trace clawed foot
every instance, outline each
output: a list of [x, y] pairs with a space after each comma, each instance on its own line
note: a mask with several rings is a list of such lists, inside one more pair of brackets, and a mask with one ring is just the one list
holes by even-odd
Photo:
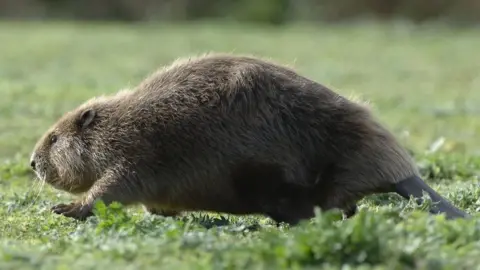
[[89, 216], [93, 216], [92, 207], [88, 205], [83, 205], [80, 203], [72, 203], [68, 204], [59, 204], [51, 208], [51, 209], [54, 213], [73, 218], [79, 220], [86, 220]]

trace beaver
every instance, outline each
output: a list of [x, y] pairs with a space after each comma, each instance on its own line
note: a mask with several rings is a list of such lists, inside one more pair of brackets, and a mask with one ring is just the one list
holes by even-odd
[[71, 203], [54, 205], [52, 212], [83, 221], [92, 214], [95, 200], [101, 200], [108, 205], [114, 201], [126, 205], [141, 204], [149, 213], [170, 216], [174, 216], [185, 211], [206, 211], [238, 215], [259, 214], [267, 216], [278, 222], [296, 223], [314, 216], [314, 208], [318, 207], [324, 211], [335, 208], [342, 209], [347, 217], [355, 214], [357, 202], [366, 196], [377, 193], [395, 192], [408, 200], [412, 195], [420, 204], [425, 191], [436, 204], [429, 211], [433, 213], [444, 213], [447, 218], [469, 217], [426, 184], [421, 177], [413, 159], [390, 131], [375, 118], [369, 108], [297, 73], [293, 68], [254, 56], [223, 53], [210, 53], [180, 59], [146, 76], [137, 86], [113, 94], [94, 97], [65, 114], [43, 134], [34, 147], [30, 163], [38, 178], [57, 189], [83, 196]]

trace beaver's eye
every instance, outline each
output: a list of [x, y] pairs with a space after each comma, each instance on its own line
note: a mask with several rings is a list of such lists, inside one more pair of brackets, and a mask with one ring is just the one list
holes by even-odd
[[51, 135], [50, 140], [51, 144], [54, 144], [57, 140], [57, 136], [55, 135]]

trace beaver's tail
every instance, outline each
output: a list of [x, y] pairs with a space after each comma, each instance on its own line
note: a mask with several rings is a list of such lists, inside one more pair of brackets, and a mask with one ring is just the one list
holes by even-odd
[[468, 218], [471, 216], [452, 205], [450, 202], [435, 191], [428, 185], [418, 176], [412, 176], [401, 181], [395, 184], [394, 187], [394, 191], [406, 199], [409, 199], [411, 195], [415, 198], [418, 204], [421, 204], [423, 200], [422, 201], [423, 191], [424, 191], [429, 195], [433, 203], [434, 204], [430, 210], [431, 213], [435, 214], [439, 214], [444, 213], [448, 219], [461, 218]]

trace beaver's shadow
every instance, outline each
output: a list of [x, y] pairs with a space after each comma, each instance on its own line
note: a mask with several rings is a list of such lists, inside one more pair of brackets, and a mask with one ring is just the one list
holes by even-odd
[[[188, 214], [175, 219], [188, 223], [186, 222], [192, 223], [207, 229], [215, 228], [238, 232], [245, 231], [249, 231], [251, 232], [260, 230], [264, 225], [260, 224], [256, 219], [248, 217], [231, 217], [227, 215], [221, 215], [213, 217], [208, 215], [202, 214]], [[286, 224], [277, 224], [273, 221], [268, 220], [267, 226], [282, 226]]]

